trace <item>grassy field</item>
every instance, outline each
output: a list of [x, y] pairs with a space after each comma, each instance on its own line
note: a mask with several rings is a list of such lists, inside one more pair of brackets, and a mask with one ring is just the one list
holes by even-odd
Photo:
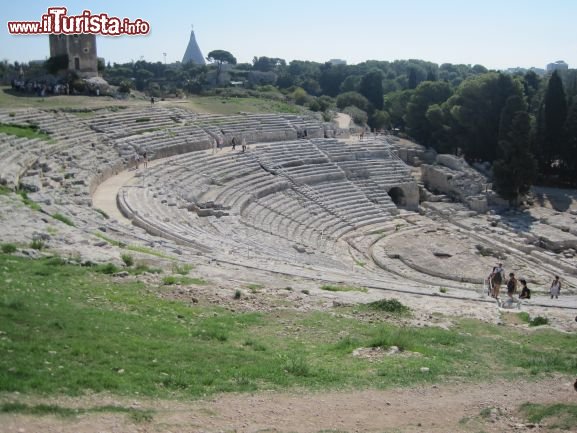
[[[3, 86], [0, 90], [0, 108], [29, 108], [50, 109], [95, 110], [104, 108], [138, 106], [146, 107], [150, 105], [149, 99], [138, 93], [127, 100], [120, 100], [105, 96], [100, 97], [80, 96], [53, 96], [42, 98], [35, 96], [16, 96], [10, 93], [9, 87]], [[164, 101], [157, 101], [156, 106], [174, 106], [189, 109], [195, 112], [219, 114], [234, 114], [240, 112], [263, 113], [301, 113], [305, 110], [299, 106], [278, 101], [256, 98], [234, 98], [215, 96], [190, 96], [186, 99], [168, 99]], [[92, 115], [90, 111], [81, 111], [74, 114], [83, 117], [88, 117]]]
[[[477, 381], [495, 377], [539, 377], [551, 373], [573, 373], [577, 368], [577, 348], [572, 337], [546, 328], [530, 332], [463, 319], [451, 331], [435, 328], [402, 328], [390, 322], [375, 324], [357, 320], [354, 307], [336, 309], [341, 313], [280, 311], [272, 313], [234, 312], [215, 306], [190, 306], [158, 297], [161, 291], [171, 290], [169, 286], [149, 287], [140, 282], [118, 282], [94, 269], [68, 265], [56, 257], [34, 261], [0, 253], [0, 353], [0, 391], [48, 395], [60, 394], [77, 395], [89, 391], [171, 398], [196, 398], [221, 392], [240, 392], [275, 389], [340, 389], [401, 386], [452, 381]], [[389, 347], [394, 345], [404, 351], [404, 355], [370, 360], [353, 357], [351, 352], [358, 347]]]
[[50, 136], [44, 132], [38, 131], [38, 128], [33, 126], [25, 126], [4, 124], [0, 123], [0, 133], [2, 133], [19, 137], [31, 139], [37, 138], [43, 140], [48, 141], [50, 140]]

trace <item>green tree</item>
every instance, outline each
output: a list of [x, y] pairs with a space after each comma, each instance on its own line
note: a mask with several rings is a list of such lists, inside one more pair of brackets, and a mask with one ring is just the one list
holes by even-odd
[[563, 156], [564, 164], [567, 180], [573, 183], [573, 185], [577, 185], [577, 98], [574, 98], [573, 102], [570, 107], [565, 126], [566, 138], [566, 143]]
[[337, 108], [344, 109], [345, 107], [354, 106], [365, 112], [369, 109], [369, 102], [366, 97], [359, 93], [355, 92], [347, 92], [339, 95], [336, 100]]
[[[339, 94], [341, 86], [347, 75], [347, 65], [332, 65], [329, 61], [320, 67], [320, 71], [319, 84], [321, 88], [322, 94], [335, 97]], [[357, 90], [353, 88], [352, 90]]]
[[413, 92], [412, 90], [402, 90], [386, 94], [384, 100], [384, 105], [385, 109], [389, 114], [391, 120], [391, 124], [394, 128], [398, 128], [404, 131], [405, 125], [404, 117], [406, 113], [406, 108]]
[[541, 79], [534, 71], [530, 70], [525, 74], [523, 78], [523, 82], [524, 92], [527, 99], [529, 113], [535, 115], [537, 111], [539, 106], [539, 102], [538, 93], [541, 86]]
[[279, 58], [270, 58], [265, 56], [259, 57], [254, 56], [253, 61], [253, 69], [258, 71], [265, 72], [271, 72], [275, 70], [280, 67], [286, 66], [286, 60]]
[[531, 123], [529, 114], [525, 111], [520, 111], [514, 114], [512, 121], [511, 128], [505, 139], [500, 141], [500, 153], [504, 156], [493, 164], [493, 178], [495, 191], [503, 198], [507, 200], [512, 204], [517, 204], [519, 199], [528, 193], [536, 177], [537, 167], [537, 163], [533, 155], [530, 151], [529, 141], [530, 137]]
[[555, 165], [558, 163], [563, 153], [564, 139], [564, 128], [567, 116], [567, 103], [562, 81], [556, 70], [550, 78], [548, 84], [544, 99], [544, 141], [541, 145], [545, 166], [543, 168], [546, 173], [550, 173]]
[[206, 59], [211, 63], [215, 63], [217, 67], [216, 80], [216, 84], [218, 85], [222, 69], [222, 64], [236, 64], [237, 62], [236, 58], [229, 52], [224, 50], [214, 50], [209, 52]]
[[523, 93], [522, 87], [519, 81], [508, 74], [496, 73], [489, 73], [470, 77], [461, 83], [453, 95], [443, 105], [443, 110], [449, 114], [447, 121], [448, 131], [447, 138], [451, 141], [450, 148], [461, 148], [465, 153], [467, 160], [477, 160], [494, 161], [497, 155], [498, 141], [501, 112], [508, 98], [515, 95], [522, 97]]
[[341, 93], [349, 92], [351, 91], [358, 92], [360, 84], [361, 77], [357, 75], [350, 75], [345, 78], [341, 84], [339, 89]]
[[435, 81], [425, 81], [420, 83], [412, 94], [406, 108], [406, 113], [404, 117], [406, 125], [407, 133], [413, 137], [418, 142], [424, 145], [431, 145], [434, 128], [427, 118], [426, 114], [431, 105], [444, 103], [451, 95], [451, 90], [449, 84], [445, 82]]
[[513, 119], [518, 112], [523, 111], [527, 111], [527, 105], [525, 101], [521, 96], [517, 95], [513, 95], [506, 100], [505, 105], [501, 111], [500, 121], [499, 126], [499, 140], [505, 140], [509, 135], [511, 131], [512, 127]]
[[390, 118], [389, 114], [385, 111], [379, 110], [375, 110], [372, 115], [370, 119], [370, 123], [373, 128], [380, 129], [390, 129], [391, 124], [390, 122]]
[[359, 92], [368, 99], [374, 109], [379, 110], [383, 110], [383, 81], [384, 77], [383, 72], [377, 69], [374, 69], [362, 76], [359, 88]]
[[415, 68], [411, 68], [409, 69], [408, 80], [408, 88], [410, 89], [414, 89], [416, 88], [418, 83], [417, 78], [417, 72]]
[[59, 71], [67, 69], [69, 64], [69, 57], [66, 53], [62, 55], [54, 56], [45, 61], [44, 64], [45, 68], [49, 73], [54, 75], [58, 73]]

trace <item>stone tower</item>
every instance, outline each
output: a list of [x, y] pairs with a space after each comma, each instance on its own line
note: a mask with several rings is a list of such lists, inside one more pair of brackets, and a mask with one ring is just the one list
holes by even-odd
[[186, 50], [182, 60], [182, 63], [192, 62], [199, 65], [205, 65], [205, 60], [196, 41], [195, 36], [194, 30], [191, 31], [190, 39]]
[[68, 71], [74, 71], [80, 76], [84, 78], [94, 77], [98, 76], [98, 64], [96, 44], [96, 36], [89, 34], [77, 34], [73, 35], [55, 34], [49, 35], [50, 53], [51, 58], [64, 55], [68, 55]]

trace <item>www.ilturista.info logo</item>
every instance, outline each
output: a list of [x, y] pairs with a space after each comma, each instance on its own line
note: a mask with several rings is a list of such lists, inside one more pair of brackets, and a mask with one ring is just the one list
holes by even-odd
[[38, 34], [97, 34], [110, 36], [131, 35], [145, 35], [149, 33], [150, 29], [149, 23], [139, 18], [132, 21], [126, 18], [111, 17], [104, 13], [98, 14], [94, 14], [89, 10], [84, 10], [81, 15], [67, 16], [67, 7], [51, 7], [47, 9], [47, 13], [43, 14], [40, 21], [9, 21], [7, 24], [9, 33], [15, 35]]

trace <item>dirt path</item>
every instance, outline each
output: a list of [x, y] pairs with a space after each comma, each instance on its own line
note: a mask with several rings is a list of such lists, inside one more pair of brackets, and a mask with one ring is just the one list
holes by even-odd
[[349, 129], [351, 125], [351, 116], [347, 114], [338, 112], [334, 120], [337, 122], [339, 128], [344, 129]]
[[[252, 395], [225, 395], [214, 399], [189, 403], [118, 398], [107, 396], [93, 396], [76, 399], [66, 398], [36, 401], [27, 400], [29, 404], [49, 403], [67, 407], [83, 407], [111, 405], [155, 410], [152, 421], [135, 424], [124, 415], [103, 413], [83, 415], [73, 419], [64, 419], [48, 416], [0, 415], [0, 433], [56, 432], [63, 433], [122, 433], [177, 432], [181, 433], [206, 432], [281, 432], [314, 433], [322, 431], [357, 432], [459, 432], [484, 431], [490, 433], [504, 432], [545, 431], [538, 427], [527, 425], [517, 415], [517, 407], [524, 402], [541, 403], [577, 402], [577, 396], [568, 378], [555, 378], [538, 382], [498, 382], [491, 384], [428, 386], [410, 389], [379, 391], [375, 390], [344, 392], [291, 394], [281, 393], [264, 393]], [[27, 401], [16, 396], [12, 400]], [[6, 394], [0, 401], [9, 401]]]
[[127, 170], [111, 177], [100, 184], [93, 194], [92, 199], [94, 207], [103, 211], [111, 217], [124, 224], [130, 225], [132, 222], [123, 215], [118, 208], [116, 201], [117, 194], [120, 188], [135, 176], [136, 170]]

